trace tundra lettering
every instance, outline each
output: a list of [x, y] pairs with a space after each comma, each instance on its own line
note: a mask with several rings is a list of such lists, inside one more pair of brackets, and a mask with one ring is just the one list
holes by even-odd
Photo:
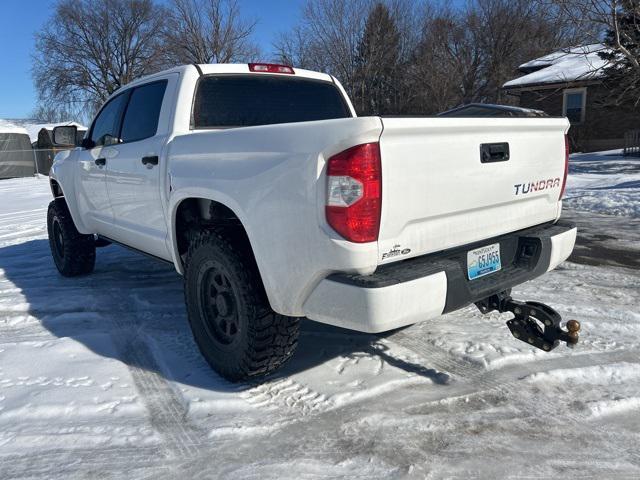
[[[560, 183], [561, 179], [557, 177], [553, 179], [541, 180], [536, 182], [532, 182], [524, 184], [514, 184], [515, 191], [515, 195], [524, 194], [540, 191], [557, 187], [560, 187]], [[519, 188], [522, 187], [522, 189]]]

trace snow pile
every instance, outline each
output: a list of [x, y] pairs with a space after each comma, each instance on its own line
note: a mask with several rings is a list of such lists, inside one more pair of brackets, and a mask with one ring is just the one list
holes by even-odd
[[625, 158], [620, 150], [582, 154], [573, 154], [570, 158], [569, 173], [564, 205], [573, 209], [589, 211], [613, 215], [640, 217], [640, 158], [630, 156]]
[[602, 70], [609, 62], [599, 57], [598, 52], [608, 51], [603, 44], [593, 44], [555, 52], [523, 64], [518, 68], [524, 71], [535, 68], [541, 69], [507, 82], [502, 87], [507, 88], [528, 85], [565, 82], [598, 78], [603, 75]]
[[0, 118], [0, 133], [13, 133], [26, 134], [28, 133], [25, 128], [22, 127], [13, 122], [8, 121]]
[[39, 132], [43, 128], [50, 130], [57, 126], [76, 126], [79, 131], [86, 131], [87, 127], [79, 123], [71, 121], [54, 123], [45, 123], [37, 120], [27, 119], [14, 119], [10, 120], [0, 119], [0, 132], [5, 133], [27, 133], [30, 138], [30, 142], [32, 143], [37, 141]]
[[86, 131], [87, 127], [83, 125], [76, 122], [68, 121], [70, 122], [48, 123], [24, 123], [23, 126], [27, 131], [29, 135], [32, 143], [38, 140], [38, 135], [41, 129], [44, 128], [52, 131], [54, 127], [59, 126], [76, 126], [79, 131]]

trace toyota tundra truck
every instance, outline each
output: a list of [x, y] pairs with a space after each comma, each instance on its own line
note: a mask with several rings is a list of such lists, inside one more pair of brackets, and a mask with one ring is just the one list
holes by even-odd
[[[54, 264], [64, 277], [93, 272], [97, 248], [116, 243], [172, 264], [183, 277], [187, 315], [196, 342], [204, 358], [222, 377], [236, 381], [273, 372], [294, 354], [301, 317], [362, 332], [382, 332], [421, 322], [475, 303], [482, 312], [494, 310], [515, 314], [508, 324], [513, 336], [547, 352], [562, 342], [572, 345], [577, 341], [579, 324], [572, 320], [563, 328], [559, 314], [543, 303], [513, 300], [510, 288], [552, 270], [571, 254], [576, 238], [576, 227], [560, 220], [568, 159], [566, 118], [358, 117], [342, 85], [331, 75], [275, 64], [186, 65], [142, 78], [116, 91], [99, 111], [79, 148], [57, 154], [49, 177], [53, 196], [46, 219]], [[54, 134], [68, 139], [73, 127], [58, 127]]]

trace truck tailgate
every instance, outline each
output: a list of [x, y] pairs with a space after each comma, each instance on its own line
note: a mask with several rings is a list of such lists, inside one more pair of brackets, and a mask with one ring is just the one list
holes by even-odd
[[383, 130], [380, 140], [382, 171], [382, 208], [379, 238], [379, 263], [387, 263], [463, 245], [515, 231], [556, 219], [560, 212], [559, 198], [565, 174], [565, 134], [570, 126], [565, 118], [383, 118]]

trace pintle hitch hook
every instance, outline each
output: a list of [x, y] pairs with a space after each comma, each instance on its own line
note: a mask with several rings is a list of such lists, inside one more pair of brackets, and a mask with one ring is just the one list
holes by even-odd
[[569, 320], [566, 324], [566, 330], [560, 326], [562, 319], [559, 313], [549, 306], [542, 303], [530, 301], [523, 302], [512, 299], [508, 291], [505, 291], [475, 303], [479, 310], [484, 314], [495, 310], [501, 312], [510, 312], [514, 314], [514, 318], [507, 321], [507, 325], [514, 337], [545, 351], [550, 351], [557, 347], [560, 342], [565, 342], [567, 346], [573, 348], [577, 343], [579, 339], [580, 323], [576, 320]]

